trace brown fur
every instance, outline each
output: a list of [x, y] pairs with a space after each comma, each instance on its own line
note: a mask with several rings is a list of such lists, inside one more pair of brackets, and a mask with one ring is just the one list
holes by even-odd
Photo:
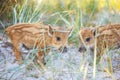
[[[63, 47], [63, 45], [66, 46], [67, 39], [69, 34], [69, 31], [60, 31], [60, 27], [58, 27], [54, 28], [50, 26], [44, 25], [37, 23], [22, 23], [24, 24], [19, 24], [13, 25], [7, 28], [5, 31], [8, 35], [8, 36], [10, 39], [13, 45], [13, 48], [15, 56], [19, 63], [20, 64], [22, 63], [22, 59], [21, 54], [22, 54], [20, 50], [20, 45], [22, 44], [26, 46], [28, 48], [32, 48], [34, 47], [39, 49], [38, 53], [37, 57], [38, 55], [38, 60], [42, 62], [43, 62], [44, 55], [44, 51], [43, 49], [48, 47], [51, 46], [56, 47], [58, 49], [61, 47]], [[60, 40], [57, 40], [57, 38], [60, 38]]]
[[[81, 29], [79, 34], [80, 34], [81, 37], [80, 42], [80, 52], [85, 52], [85, 46], [83, 45], [86, 45], [87, 49], [88, 49], [94, 53], [93, 50], [94, 52], [95, 42], [95, 37], [96, 39], [97, 53], [98, 63], [99, 61], [105, 50], [105, 49], [118, 47], [120, 44], [120, 24], [114, 24], [112, 25], [108, 25], [102, 26], [95, 28], [85, 28]], [[90, 38], [89, 40], [87, 39]]]

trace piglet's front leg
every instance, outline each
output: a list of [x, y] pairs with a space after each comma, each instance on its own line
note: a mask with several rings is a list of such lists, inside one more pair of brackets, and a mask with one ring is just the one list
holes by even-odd
[[14, 49], [14, 54], [16, 58], [16, 59], [18, 62], [18, 64], [22, 64], [23, 63], [21, 53], [19, 50], [19, 48], [18, 50], [15, 46]]
[[38, 52], [37, 56], [38, 60], [37, 61], [40, 65], [43, 69], [44, 67], [44, 66], [46, 63], [44, 57], [45, 59], [44, 51], [39, 51], [41, 52]]

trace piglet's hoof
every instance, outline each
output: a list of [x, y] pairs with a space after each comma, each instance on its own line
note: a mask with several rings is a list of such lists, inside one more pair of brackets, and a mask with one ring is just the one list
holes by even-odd
[[45, 66], [46, 63], [43, 63], [39, 60], [37, 60], [38, 63], [42, 69], [46, 69]]
[[23, 62], [24, 61], [20, 60], [18, 62], [19, 65], [23, 64]]

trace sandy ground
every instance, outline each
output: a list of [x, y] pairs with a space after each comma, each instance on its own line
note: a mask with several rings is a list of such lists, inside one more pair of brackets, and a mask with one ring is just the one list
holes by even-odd
[[[29, 58], [29, 54], [25, 54], [30, 52], [26, 50], [22, 50], [24, 54], [23, 53], [25, 63], [21, 65], [18, 65], [16, 60], [15, 59], [13, 52], [12, 47], [9, 45], [4, 44], [1, 40], [0, 42], [0, 80], [93, 80], [93, 66], [90, 66], [88, 62], [90, 62], [85, 58], [83, 58], [82, 54], [77, 51], [79, 50], [75, 47], [69, 47], [69, 49], [67, 53], [64, 53], [62, 54], [56, 51], [50, 51], [50, 53], [45, 58], [47, 63], [46, 64], [44, 67], [44, 69], [40, 68], [38, 64], [37, 65], [35, 60], [34, 63], [32, 60], [27, 58], [28, 56]], [[107, 72], [103, 71], [103, 68], [105, 68], [107, 64], [104, 56], [102, 60], [101, 61], [101, 65], [103, 66], [98, 66], [99, 69], [96, 70], [96, 75], [95, 80], [120, 80], [120, 49], [118, 49], [110, 51], [112, 58], [112, 64], [114, 73], [110, 74]]]

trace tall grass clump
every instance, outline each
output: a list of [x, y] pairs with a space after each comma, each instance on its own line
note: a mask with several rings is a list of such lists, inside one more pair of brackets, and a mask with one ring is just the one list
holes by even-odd
[[39, 22], [42, 16], [41, 10], [43, 6], [41, 1], [39, 5], [37, 5], [34, 1], [24, 0], [23, 3], [19, 3], [14, 6], [13, 9], [13, 16], [14, 14], [13, 19], [13, 24], [19, 23], [23, 23], [24, 22], [25, 23], [26, 22], [30, 23], [35, 22]]

